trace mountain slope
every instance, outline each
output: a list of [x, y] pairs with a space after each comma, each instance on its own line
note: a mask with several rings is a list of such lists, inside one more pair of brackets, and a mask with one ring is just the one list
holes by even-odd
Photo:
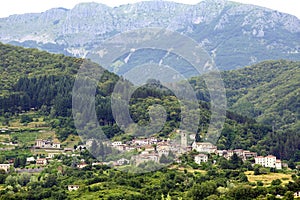
[[5, 45], [0, 42], [0, 58], [1, 62], [0, 67], [0, 76], [1, 80], [0, 84], [1, 92], [4, 93], [11, 90], [20, 77], [26, 76], [31, 77], [42, 76], [47, 74], [50, 75], [72, 75], [76, 74], [80, 66], [83, 62], [83, 59], [68, 57], [61, 54], [51, 54], [44, 51], [40, 51], [36, 49], [31, 49], [17, 48], [11, 45]]
[[[300, 62], [295, 62], [283, 60], [277, 61], [267, 61], [248, 67], [243, 68], [238, 70], [234, 70], [222, 72], [222, 76], [224, 81], [229, 109], [236, 113], [256, 119], [259, 122], [266, 125], [272, 126], [272, 132], [266, 136], [262, 140], [257, 143], [256, 147], [263, 151], [267, 151], [280, 157], [291, 158], [297, 160], [300, 158], [299, 138], [300, 138], [300, 81]], [[202, 77], [196, 77], [189, 80], [197, 92], [198, 98], [209, 102], [209, 95]]]
[[[280, 129], [286, 131], [291, 128], [300, 131], [300, 101], [299, 97], [300, 91], [300, 62], [295, 62], [283, 60], [278, 61], [267, 61], [248, 67], [236, 70], [222, 72], [222, 75], [226, 90], [229, 108], [235, 112], [258, 120], [259, 122], [274, 126], [275, 129]], [[198, 97], [203, 100], [209, 101], [209, 95], [205, 88], [205, 83], [199, 78], [192, 78], [190, 82], [198, 92]]]
[[[300, 101], [299, 97], [300, 91], [300, 62], [276, 61], [272, 61], [268, 62], [264, 62], [254, 66], [235, 71], [224, 73], [224, 78], [227, 83], [227, 92], [241, 91], [240, 92], [244, 91], [245, 94], [238, 97], [234, 96], [228, 97], [232, 100], [231, 105], [232, 110], [244, 115], [255, 118], [262, 123], [273, 124], [277, 128], [285, 129], [291, 127], [296, 127], [300, 128]], [[229, 83], [233, 78], [237, 84], [231, 86]], [[234, 98], [238, 98], [235, 103]]]
[[[51, 52], [77, 56], [84, 56], [90, 50], [98, 46], [106, 39], [118, 33], [138, 28], [153, 27], [163, 27], [186, 34], [201, 44], [214, 58], [218, 67], [222, 69], [232, 69], [244, 66], [264, 60], [277, 59], [283, 59], [300, 60], [300, 20], [293, 16], [256, 6], [241, 4], [223, 0], [207, 0], [195, 5], [187, 5], [163, 1], [143, 2], [111, 8], [102, 4], [92, 3], [79, 4], [71, 10], [60, 8], [52, 9], [43, 13], [33, 14], [16, 15], [0, 19], [0, 41], [27, 47], [37, 47]], [[124, 70], [120, 70], [119, 74], [124, 74]]]

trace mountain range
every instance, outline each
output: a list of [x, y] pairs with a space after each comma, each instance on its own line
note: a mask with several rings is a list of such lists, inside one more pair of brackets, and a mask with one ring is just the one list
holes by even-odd
[[[188, 5], [165, 1], [149, 1], [123, 5], [112, 8], [102, 4], [94, 3], [83, 3], [76, 5], [73, 9], [57, 8], [51, 9], [44, 12], [19, 15], [14, 15], [0, 19], [0, 41], [6, 43], [27, 47], [34, 47], [54, 53], [61, 53], [78, 57], [84, 57], [89, 51], [102, 44], [104, 40], [122, 32], [147, 27], [161, 27], [184, 34], [198, 42], [214, 59], [217, 66], [223, 70], [233, 69], [272, 59], [279, 59], [300, 60], [300, 20], [294, 16], [265, 8], [256, 6], [237, 3], [224, 0], [206, 0], [194, 5]], [[120, 75], [125, 71], [113, 69], [109, 66], [103, 66]], [[193, 76], [197, 74], [189, 74]]]

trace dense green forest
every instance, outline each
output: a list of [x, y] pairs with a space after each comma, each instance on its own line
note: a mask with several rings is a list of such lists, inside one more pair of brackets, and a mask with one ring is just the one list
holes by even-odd
[[[267, 61], [248, 67], [237, 70], [226, 71], [222, 72], [222, 76], [226, 89], [228, 104], [231, 110], [248, 117], [257, 119], [260, 122], [274, 125], [275, 129], [283, 129], [292, 128], [299, 130], [300, 126], [299, 121], [300, 112], [299, 108], [300, 72], [300, 62], [295, 62], [283, 60], [278, 61]], [[208, 101], [209, 97], [205, 84], [201, 77], [192, 78], [190, 82], [198, 92], [198, 96], [201, 100]]]
[[[223, 131], [217, 145], [219, 149], [229, 149], [240, 148], [252, 150], [264, 155], [271, 153], [283, 159], [292, 159], [299, 161], [299, 144], [296, 125], [284, 128], [282, 123], [278, 129], [277, 125], [272, 131], [272, 123], [262, 120], [262, 113], [266, 116], [270, 115], [281, 119], [281, 114], [287, 117], [287, 111], [295, 113], [295, 119], [299, 118], [299, 109], [296, 92], [300, 89], [295, 86], [299, 84], [298, 77], [299, 63], [284, 61], [272, 61], [234, 71], [224, 72], [223, 76], [227, 91], [228, 102], [232, 111], [228, 111]], [[72, 114], [72, 90], [76, 73], [83, 61], [82, 59], [50, 54], [34, 49], [28, 49], [0, 44], [0, 51], [1, 61], [0, 66], [1, 81], [0, 111], [2, 124], [9, 126], [8, 120], [9, 116], [18, 114], [33, 109], [46, 118], [61, 140], [66, 139], [69, 134], [76, 134]], [[136, 90], [130, 102], [130, 112], [134, 121], [141, 125], [146, 125], [150, 120], [146, 109], [155, 104], [159, 104], [167, 108], [167, 122], [157, 136], [165, 138], [173, 130], [179, 127], [180, 121], [180, 105], [173, 94], [159, 84], [149, 83], [143, 87]], [[112, 116], [110, 96], [119, 77], [106, 71], [98, 84], [96, 95], [96, 109], [98, 120], [108, 138], [119, 136], [124, 139], [129, 138], [117, 126]], [[201, 79], [195, 78], [190, 80], [191, 84], [195, 86], [199, 99], [199, 108], [194, 114], [200, 114], [200, 119], [198, 131], [199, 135], [203, 136], [207, 129], [210, 117], [209, 104], [209, 96], [202, 85]], [[283, 93], [275, 92], [285, 97], [280, 98], [274, 103], [267, 101], [260, 101], [256, 99], [265, 99], [271, 95], [272, 89], [264, 90], [266, 84], [275, 88]], [[246, 99], [253, 100], [252, 104], [255, 105], [255, 112], [249, 115], [240, 111], [245, 107], [251, 108], [241, 104]], [[265, 106], [272, 105], [271, 114]], [[234, 112], [244, 113], [245, 117]], [[134, 128], [128, 131], [134, 133]], [[283, 89], [291, 86], [290, 90]], [[260, 95], [255, 99], [253, 95]], [[294, 124], [299, 124], [298, 119]], [[277, 81], [283, 79], [282, 83]], [[256, 118], [257, 122], [251, 118]]]

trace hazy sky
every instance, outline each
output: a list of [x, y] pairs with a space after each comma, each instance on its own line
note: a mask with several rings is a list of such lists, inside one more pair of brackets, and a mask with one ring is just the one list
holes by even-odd
[[[112, 7], [128, 3], [132, 3], [142, 1], [140, 0], [1, 0], [0, 7], [0, 17], [6, 17], [12, 14], [17, 14], [37, 12], [42, 12], [51, 8], [57, 7], [72, 8], [78, 3], [83, 2], [97, 2], [102, 3], [108, 5]], [[232, 0], [234, 1], [251, 4], [258, 5], [276, 10], [287, 13], [292, 14], [296, 16], [300, 19], [300, 0]], [[196, 4], [202, 0], [175, 0], [173, 1], [188, 4]]]

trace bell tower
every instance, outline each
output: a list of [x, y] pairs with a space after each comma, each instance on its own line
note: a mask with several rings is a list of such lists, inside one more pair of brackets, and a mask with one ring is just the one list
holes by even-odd
[[185, 150], [186, 150], [187, 146], [187, 133], [184, 131], [180, 131], [181, 137], [181, 148]]

